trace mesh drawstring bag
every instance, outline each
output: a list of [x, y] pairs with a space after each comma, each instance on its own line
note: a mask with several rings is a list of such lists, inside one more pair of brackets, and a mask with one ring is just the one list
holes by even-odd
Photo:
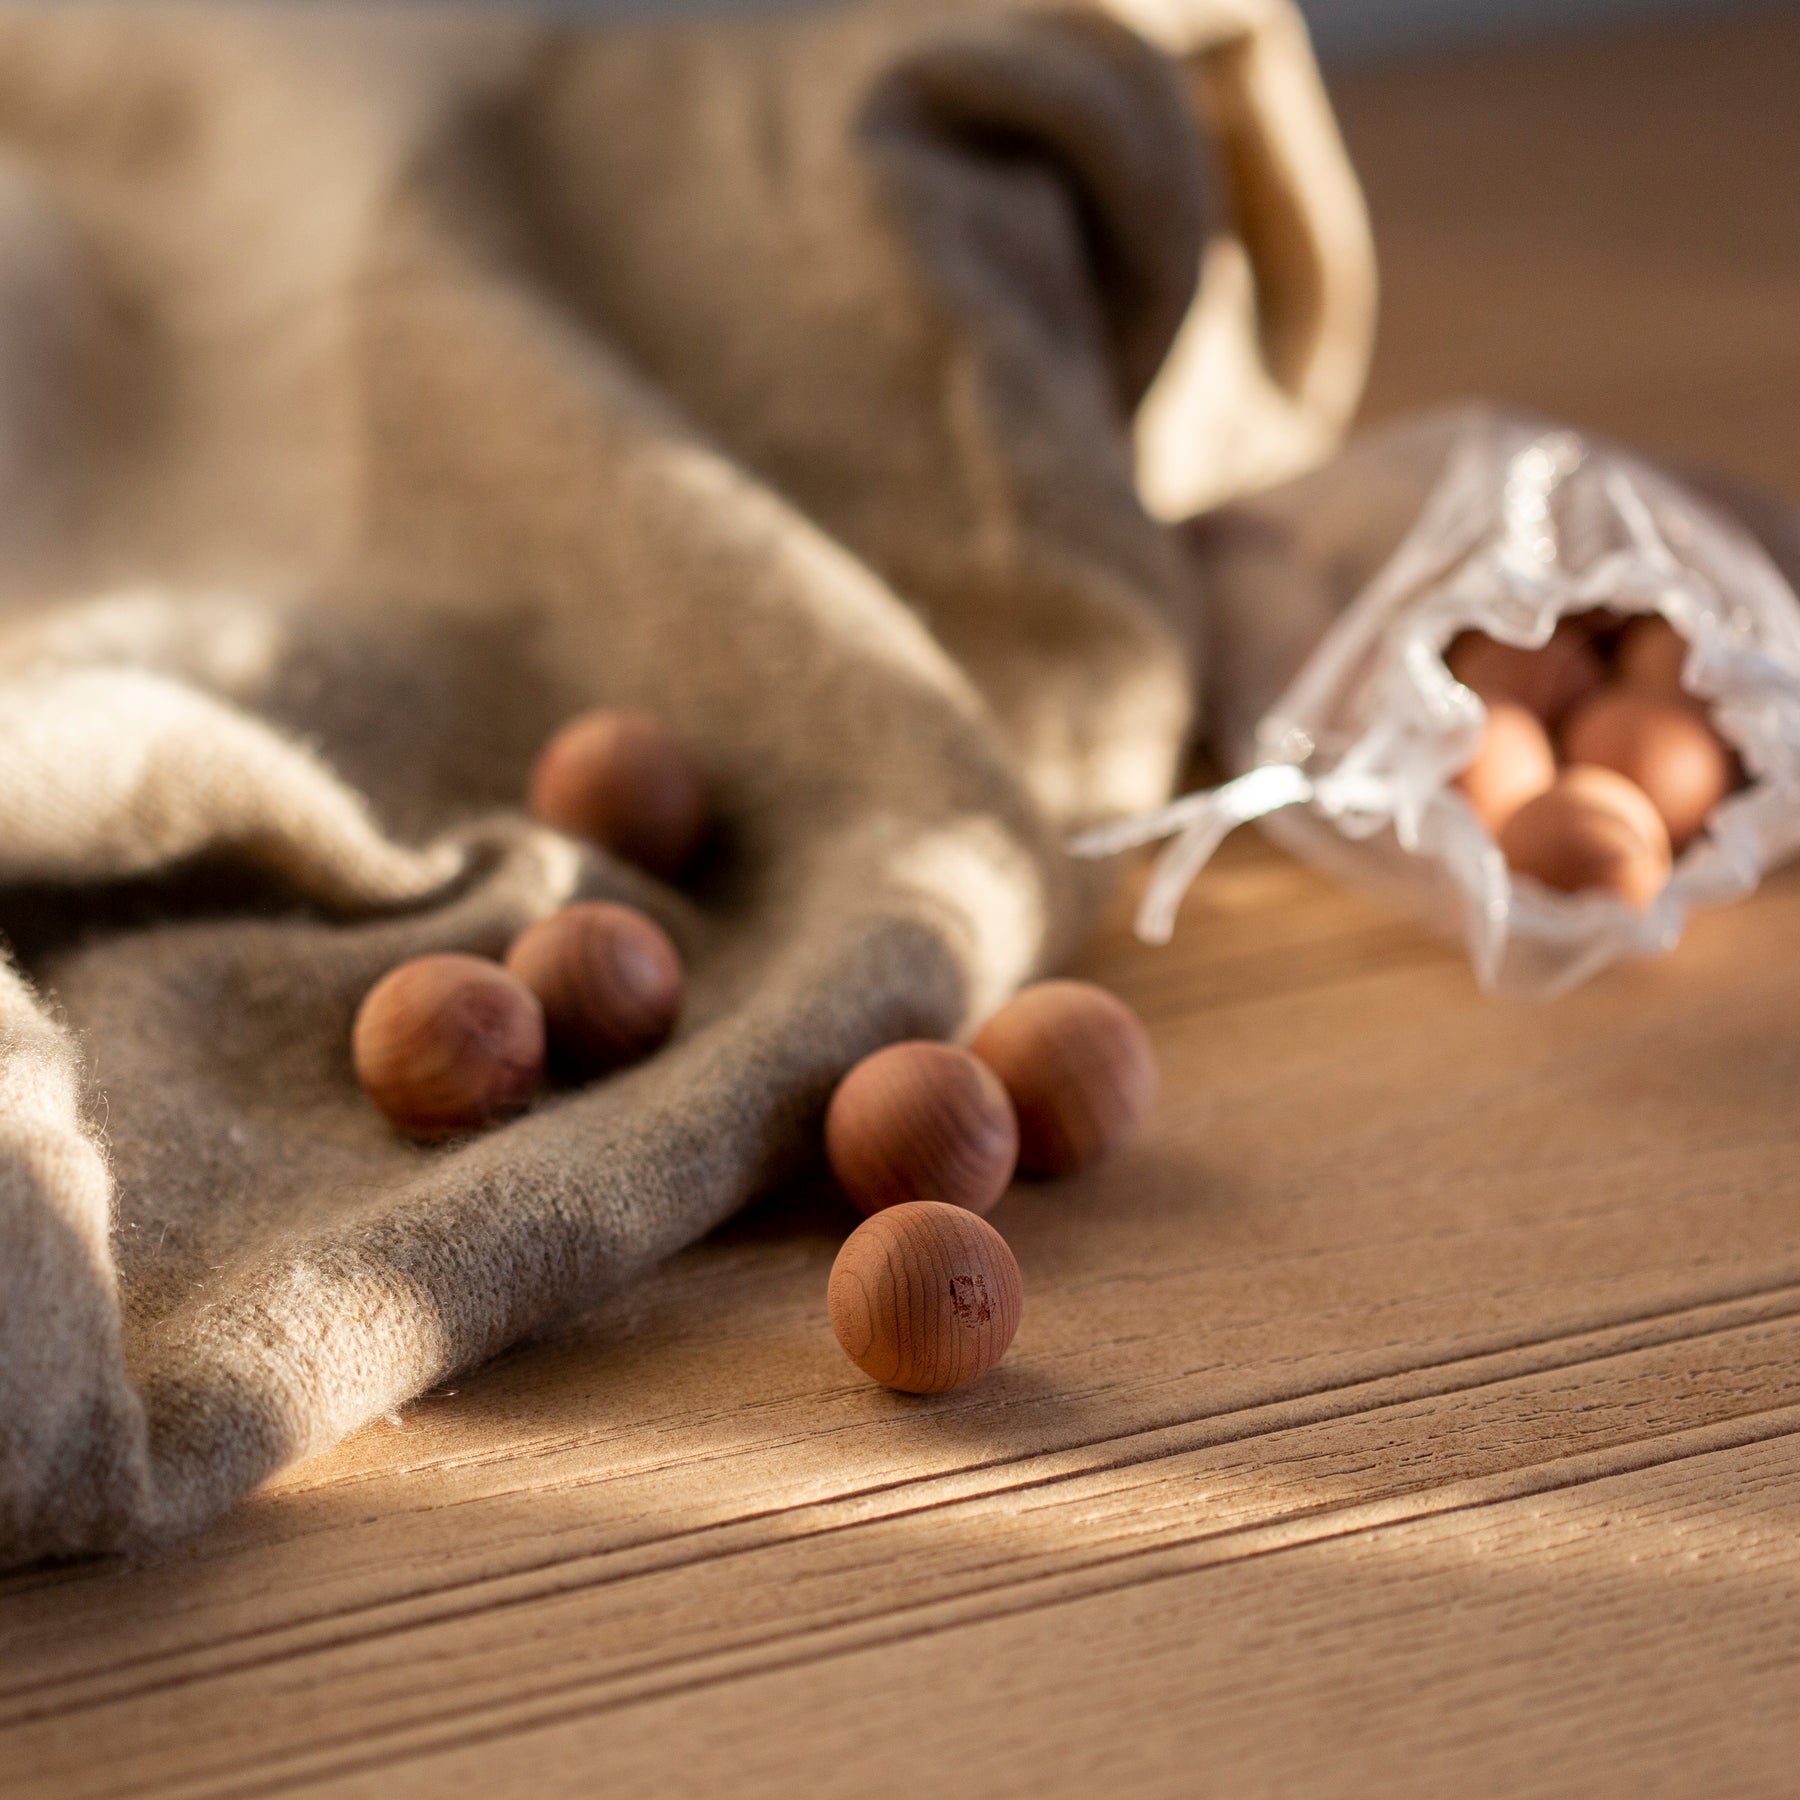
[[[1465, 943], [1484, 989], [1545, 997], [1565, 990], [1621, 957], [1671, 949], [1692, 908], [1739, 899], [1800, 843], [1800, 600], [1767, 549], [1742, 523], [1666, 473], [1587, 435], [1519, 416], [1478, 409], [1373, 432], [1326, 468], [1197, 525], [1193, 536], [1219, 617], [1214, 741], [1234, 778], [1150, 814], [1084, 832], [1071, 848], [1091, 858], [1168, 838], [1138, 910], [1139, 935], [1166, 942], [1182, 897], [1225, 835], [1259, 818], [1284, 845], [1325, 868], [1398, 895]], [[1645, 912], [1601, 891], [1562, 894], [1511, 868], [1453, 782], [1480, 746], [1486, 707], [1445, 665], [1446, 647], [1468, 630], [1526, 649], [1545, 646], [1561, 617], [1597, 610], [1662, 614], [1689, 643], [1681, 680], [1740, 758], [1746, 781], [1715, 808]]]

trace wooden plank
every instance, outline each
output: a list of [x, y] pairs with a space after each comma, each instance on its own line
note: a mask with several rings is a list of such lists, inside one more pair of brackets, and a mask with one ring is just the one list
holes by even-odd
[[[1765, 1304], [1761, 1322], [1720, 1327], [1718, 1313], [1688, 1316], [1683, 1334], [1649, 1349], [1607, 1351], [1600, 1341], [1537, 1350], [1578, 1359], [1522, 1378], [1507, 1355], [1435, 1372], [1441, 1391], [1403, 1399], [1414, 1379], [1127, 1439], [667, 1537], [283, 1634], [113, 1674], [112, 1680], [17, 1697], [9, 1707], [15, 1769], [41, 1771], [45, 1794], [129, 1791], [132, 1771], [149, 1759], [169, 1791], [222, 1792], [299, 1777], [587, 1708], [613, 1709], [645, 1695], [766, 1666], [911, 1634], [921, 1619], [968, 1618], [1170, 1576], [1175, 1572], [1555, 1486], [1713, 1446], [1800, 1432], [1800, 1287]], [[68, 1765], [83, 1743], [107, 1747], [86, 1759], [91, 1788], [69, 1786]]]
[[[1595, 986], [1554, 1009], [1497, 1006], [1478, 997], [1457, 958], [1421, 939], [1408, 966], [1227, 1003], [1157, 1029], [1169, 1096], [1144, 1146], [1094, 1178], [1014, 1192], [995, 1216], [1019, 1251], [1029, 1285], [1026, 1323], [1014, 1354], [990, 1382], [927, 1404], [873, 1390], [843, 1362], [822, 1321], [823, 1278], [846, 1221], [821, 1199], [779, 1205], [679, 1260], [588, 1331], [514, 1358], [282, 1482], [199, 1543], [140, 1573], [78, 1573], [12, 1596], [0, 1684], [61, 1678], [436, 1587], [741, 1517], [1229, 1412], [1800, 1282], [1800, 1212], [1791, 1201], [1800, 1119], [1786, 1103], [1800, 1057], [1789, 1023], [1800, 1008], [1800, 967], [1770, 970], [1731, 948], [1794, 933], [1800, 883], [1783, 880], [1750, 905], [1710, 920], [1680, 958]], [[1131, 998], [1259, 928], [1206, 890], [1185, 933], [1160, 961], [1114, 941], [1095, 962]], [[1323, 879], [1288, 867], [1281, 878], [1307, 907], [1331, 901]], [[1247, 843], [1236, 864], [1245, 874], [1274, 855]]]
[[1570, 1468], [1568, 1481], [1527, 1496], [1461, 1505], [1421, 1518], [1368, 1520], [1343, 1534], [977, 1621], [927, 1623], [887, 1644], [843, 1648], [772, 1671], [721, 1675], [614, 1712], [586, 1712], [393, 1767], [377, 1762], [311, 1790], [340, 1797], [617, 1791], [732, 1796], [1100, 1793], [1145, 1796], [1493, 1796], [1792, 1795], [1800, 1660], [1793, 1623], [1800, 1596], [1793, 1546], [1800, 1523], [1800, 1441], [1790, 1435], [1733, 1449], [1700, 1439], [1661, 1463], [1618, 1474]]
[[1383, 270], [1381, 342], [1367, 410], [1371, 418], [1474, 393], [1532, 406], [1672, 456], [1713, 462], [1800, 496], [1800, 335], [1794, 331], [1800, 231], [1790, 187], [1800, 139], [1790, 95], [1800, 36], [1791, 10], [1771, 8], [1760, 17], [1501, 50], [1462, 60], [1360, 75], [1333, 88], [1348, 143], [1368, 193]]

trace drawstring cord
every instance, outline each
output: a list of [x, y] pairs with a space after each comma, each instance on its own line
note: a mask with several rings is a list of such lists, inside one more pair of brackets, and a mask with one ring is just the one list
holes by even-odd
[[1150, 814], [1090, 829], [1068, 841], [1069, 854], [1096, 861], [1138, 846], [1173, 837], [1158, 859], [1134, 920], [1136, 933], [1146, 943], [1161, 945], [1170, 941], [1180, 904], [1196, 878], [1231, 830], [1290, 806], [1309, 803], [1334, 816], [1353, 810], [1367, 813], [1387, 810], [1388, 783], [1368, 775], [1346, 771], [1314, 778], [1293, 762], [1263, 764], [1216, 788], [1191, 793]]

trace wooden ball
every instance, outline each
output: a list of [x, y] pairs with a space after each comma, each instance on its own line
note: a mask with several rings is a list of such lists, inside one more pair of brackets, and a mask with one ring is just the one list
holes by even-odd
[[1010, 1097], [1018, 1118], [1020, 1167], [1039, 1175], [1059, 1175], [1084, 1167], [1126, 1142], [1140, 1129], [1155, 1102], [1159, 1072], [1148, 1035], [1134, 1011], [1102, 988], [1076, 980], [1051, 980], [1025, 988], [987, 1022], [972, 1043], [973, 1054], [996, 1073]]
[[1546, 790], [1555, 779], [1557, 761], [1548, 735], [1535, 713], [1514, 703], [1497, 701], [1488, 704], [1482, 743], [1474, 759], [1456, 779], [1456, 784], [1489, 832], [1497, 835], [1504, 823], [1523, 803]]
[[1510, 866], [1566, 893], [1596, 888], [1611, 893], [1639, 912], [1648, 908], [1669, 877], [1673, 855], [1661, 816], [1640, 788], [1611, 769], [1580, 765], [1564, 770], [1550, 788], [1515, 812], [1502, 831], [1499, 842]]
[[1531, 650], [1504, 643], [1478, 632], [1464, 632], [1450, 645], [1445, 658], [1452, 674], [1489, 704], [1506, 701], [1523, 707], [1551, 726], [1600, 685], [1605, 669], [1586, 629], [1563, 620], [1543, 648]]
[[1565, 615], [1559, 622], [1559, 628], [1584, 637], [1598, 652], [1603, 663], [1610, 661], [1618, 634], [1629, 622], [1633, 615], [1610, 608], [1601, 607]]
[[1561, 742], [1567, 759], [1617, 771], [1646, 793], [1662, 818], [1675, 852], [1686, 846], [1733, 784], [1732, 754], [1698, 711], [1631, 687], [1613, 686], [1594, 697], [1568, 719]]
[[667, 880], [678, 876], [695, 857], [707, 829], [706, 794], [699, 774], [674, 732], [652, 713], [626, 710], [596, 710], [576, 718], [555, 734], [540, 755], [530, 777], [529, 806], [534, 817], [559, 830], [588, 839]]
[[658, 925], [639, 911], [613, 903], [584, 902], [571, 905], [529, 927], [510, 948], [504, 964], [541, 1002], [551, 1043], [559, 1062], [577, 1073], [592, 1073], [645, 1057], [666, 1039], [672, 1029], [682, 1001], [684, 974], [679, 952]]
[[965, 1051], [942, 1043], [918, 1041], [892, 1045], [862, 1060], [841, 1080], [825, 1118], [825, 1151], [833, 1173], [853, 1204], [868, 1215], [908, 1202], [942, 1202], [977, 1213], [987, 1212], [1003, 1194], [1015, 1170], [1019, 1131], [1007, 1093], [991, 1070]]
[[874, 1380], [908, 1393], [938, 1393], [962, 1385], [994, 1367], [1009, 1347], [1021, 1318], [1024, 1291], [1017, 1263], [1007, 1243], [991, 1225], [965, 1208], [934, 1202], [908, 1202], [885, 1209], [863, 1222], [844, 1244], [833, 1265], [827, 1292], [832, 1329], [849, 1358]]
[[422, 1139], [471, 1131], [524, 1109], [542, 1077], [545, 1058], [545, 1021], [538, 999], [513, 976], [493, 962], [462, 954], [432, 954], [396, 966], [369, 990], [356, 1016], [352, 1036], [353, 1064], [368, 1098], [398, 1129]]
[[1688, 693], [1682, 682], [1682, 673], [1690, 646], [1688, 641], [1663, 617], [1652, 615], [1634, 619], [1621, 636], [1617, 657], [1618, 679], [1624, 686], [1639, 693], [1673, 703], [1699, 705], [1697, 697]]

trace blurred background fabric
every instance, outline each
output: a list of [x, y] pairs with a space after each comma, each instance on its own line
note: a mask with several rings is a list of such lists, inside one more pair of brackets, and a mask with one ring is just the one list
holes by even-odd
[[[1800, 0], [1299, 0], [1317, 51], [1327, 66], [1364, 64], [1413, 54], [1537, 36], [1598, 29], [1639, 20], [1795, 10]], [[649, 18], [791, 9], [796, 0], [546, 0], [477, 0], [481, 3], [523, 11], [553, 10], [576, 15], [616, 18]], [[417, 5], [437, 5], [444, 0], [412, 0]]]

